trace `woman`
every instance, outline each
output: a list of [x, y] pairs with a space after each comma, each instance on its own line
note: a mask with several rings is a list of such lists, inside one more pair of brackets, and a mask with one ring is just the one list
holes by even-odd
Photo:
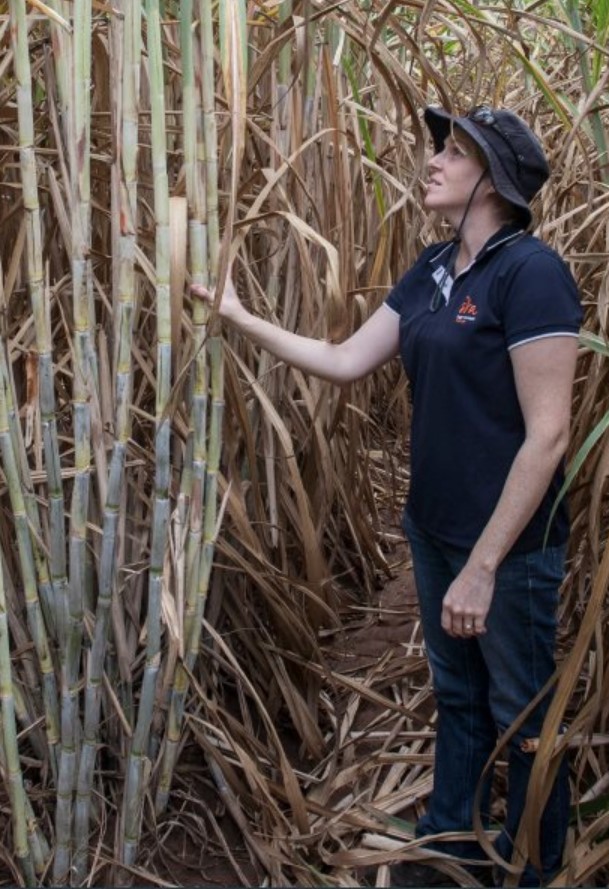
[[[412, 391], [411, 484], [403, 523], [411, 546], [423, 628], [437, 698], [438, 718], [433, 794], [415, 832], [420, 837], [472, 829], [473, 800], [479, 777], [500, 733], [508, 727], [553, 674], [557, 596], [563, 576], [568, 520], [562, 505], [547, 526], [562, 479], [562, 459], [567, 445], [581, 308], [573, 279], [557, 254], [526, 231], [531, 222], [530, 202], [550, 174], [540, 143], [525, 123], [511, 112], [481, 106], [461, 118], [431, 107], [424, 114], [437, 152], [430, 161], [424, 206], [446, 218], [456, 234], [449, 242], [428, 247], [372, 317], [343, 344], [311, 340], [284, 330], [245, 311], [230, 282], [221, 298], [220, 313], [239, 330], [279, 358], [339, 385], [359, 379], [400, 353]], [[539, 736], [547, 700], [527, 718], [509, 745], [507, 818], [496, 845], [504, 859], [510, 859], [526, 794], [533, 757], [521, 750], [522, 740]], [[560, 868], [568, 818], [569, 798], [567, 768], [563, 763], [541, 823], [542, 874], [527, 865], [520, 885], [541, 885]], [[403, 863], [392, 868], [392, 885], [440, 885], [447, 878], [418, 864]], [[481, 857], [476, 844], [429, 841], [430, 847], [471, 859]], [[488, 825], [489, 781], [482, 796], [482, 820]]]

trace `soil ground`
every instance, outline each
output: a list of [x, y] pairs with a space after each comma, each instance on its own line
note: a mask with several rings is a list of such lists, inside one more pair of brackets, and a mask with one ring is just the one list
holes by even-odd
[[[380, 658], [390, 656], [394, 648], [396, 652], [404, 645], [404, 640], [417, 632], [418, 610], [416, 592], [405, 544], [397, 543], [392, 561], [396, 567], [391, 578], [384, 583], [378, 594], [378, 604], [347, 623], [346, 631], [335, 637], [329, 636], [324, 647], [326, 656], [337, 671], [365, 673], [367, 668], [374, 668]], [[241, 835], [228, 813], [218, 810], [215, 815], [218, 829], [216, 836], [209, 835], [207, 846], [202, 845], [200, 834], [193, 830], [192, 835], [180, 828], [163, 835], [163, 848], [150, 849], [155, 870], [175, 886], [232, 887], [261, 885], [261, 878], [251, 861]], [[217, 806], [217, 795], [212, 787], [202, 784], [200, 788], [202, 805]], [[364, 721], [370, 717], [374, 705], [364, 704], [358, 714], [358, 721]]]

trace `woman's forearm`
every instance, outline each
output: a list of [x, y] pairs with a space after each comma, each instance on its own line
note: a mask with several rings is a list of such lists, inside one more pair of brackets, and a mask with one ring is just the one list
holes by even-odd
[[226, 320], [248, 338], [281, 360], [306, 372], [340, 385], [352, 382], [363, 377], [397, 354], [399, 345], [399, 316], [383, 306], [376, 310], [366, 322], [346, 340], [337, 344], [300, 335], [286, 330], [249, 312], [239, 303], [232, 302], [229, 311], [224, 314]]
[[526, 436], [507, 477], [502, 494], [486, 527], [471, 554], [471, 560], [494, 571], [527, 525], [541, 501], [550, 483], [555, 470], [567, 447], [569, 434], [571, 395], [577, 352], [577, 339], [565, 336], [545, 339], [516, 348], [512, 354], [516, 385], [525, 421]]
[[547, 490], [557, 466], [565, 450], [567, 439], [566, 434], [555, 438], [525, 441], [515, 458], [507, 478], [501, 495], [493, 513], [470, 555], [469, 562], [491, 573], [495, 572], [533, 516]]
[[351, 378], [348, 361], [345, 360], [343, 344], [335, 344], [322, 340], [317, 340], [288, 331], [243, 309], [237, 314], [228, 319], [233, 326], [249, 339], [284, 362], [321, 378], [340, 384], [349, 382]]

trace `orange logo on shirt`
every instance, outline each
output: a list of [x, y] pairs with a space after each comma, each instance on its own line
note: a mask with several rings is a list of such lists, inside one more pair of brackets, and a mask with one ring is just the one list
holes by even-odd
[[459, 323], [471, 322], [475, 320], [477, 313], [477, 307], [468, 294], [462, 303], [457, 313], [456, 322]]

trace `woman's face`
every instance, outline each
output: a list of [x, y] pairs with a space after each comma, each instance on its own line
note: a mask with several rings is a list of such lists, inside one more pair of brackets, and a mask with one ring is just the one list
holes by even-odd
[[428, 164], [428, 173], [424, 203], [425, 209], [437, 211], [448, 217], [460, 218], [459, 214], [463, 213], [474, 189], [476, 193], [472, 202], [472, 208], [493, 191], [491, 179], [487, 177], [476, 187], [485, 168], [480, 159], [474, 143], [466, 134], [456, 131], [446, 138], [443, 149], [432, 157]]

